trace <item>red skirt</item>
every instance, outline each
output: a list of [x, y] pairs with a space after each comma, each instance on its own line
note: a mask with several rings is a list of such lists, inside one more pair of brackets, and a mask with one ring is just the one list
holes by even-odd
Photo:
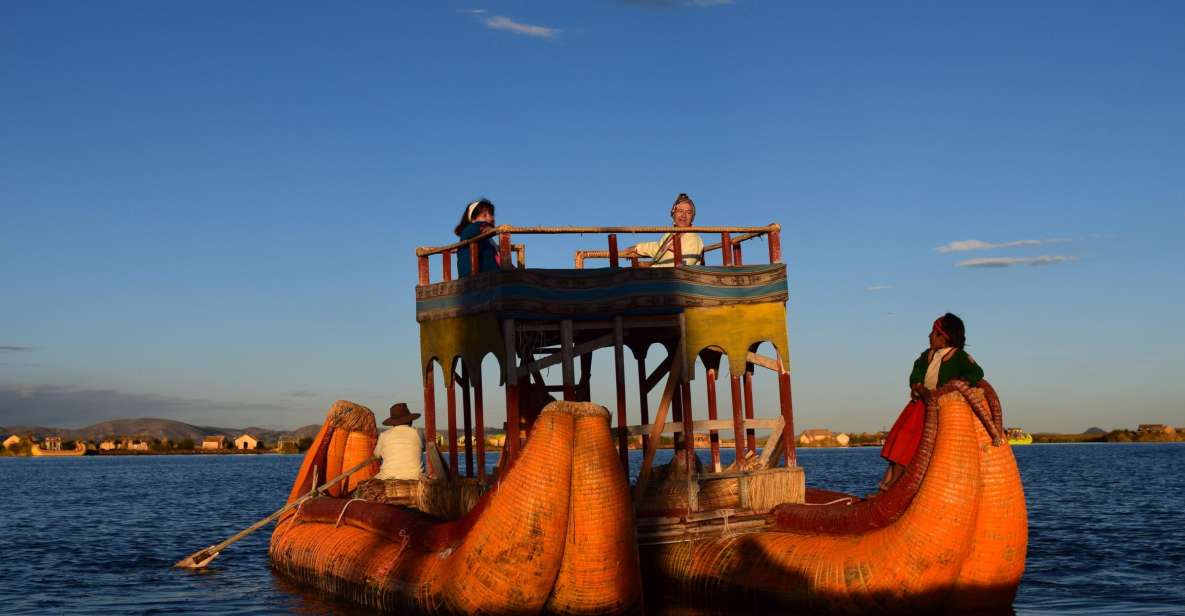
[[920, 444], [923, 429], [926, 406], [922, 400], [911, 400], [904, 408], [887, 436], [880, 455], [887, 460], [903, 465], [908, 465], [913, 459]]

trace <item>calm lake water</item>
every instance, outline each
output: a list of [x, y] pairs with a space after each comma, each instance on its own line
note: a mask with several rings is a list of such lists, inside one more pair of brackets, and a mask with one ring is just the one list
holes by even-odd
[[[285, 583], [269, 571], [266, 550], [270, 529], [258, 532], [232, 547], [203, 572], [174, 570], [171, 565], [187, 554], [225, 538], [281, 506], [300, 462], [300, 456], [149, 456], [61, 458], [0, 458], [0, 473], [8, 494], [0, 500], [0, 614], [171, 614], [194, 613], [245, 614], [362, 614], [370, 612], [321, 598]], [[1025, 485], [1031, 523], [1026, 574], [1014, 607], [1017, 614], [1185, 614], [1185, 444], [1091, 444], [1087, 445], [1037, 445], [1015, 448]], [[870, 492], [884, 469], [876, 448], [799, 450], [809, 485], [860, 493]]]

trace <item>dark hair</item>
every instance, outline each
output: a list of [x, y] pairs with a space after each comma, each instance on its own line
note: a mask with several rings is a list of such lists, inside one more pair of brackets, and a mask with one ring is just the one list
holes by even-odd
[[678, 205], [682, 203], [688, 204], [691, 208], [692, 221], [694, 220], [696, 212], [696, 207], [694, 201], [685, 193], [679, 193], [671, 207], [670, 214], [673, 216]]
[[493, 214], [495, 210], [495, 205], [489, 200], [484, 198], [480, 198], [467, 204], [459, 222], [454, 230], [455, 235], [460, 236], [465, 227], [472, 222], [468, 207], [475, 205], [472, 214], [472, 218], [483, 212], [487, 211]]
[[950, 346], [960, 349], [964, 348], [966, 342], [965, 335], [965, 326], [963, 321], [957, 316], [948, 312], [939, 318], [942, 330], [947, 335]]

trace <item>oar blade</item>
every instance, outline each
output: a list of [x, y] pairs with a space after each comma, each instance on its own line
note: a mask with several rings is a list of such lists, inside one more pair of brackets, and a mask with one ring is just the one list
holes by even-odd
[[175, 564], [174, 567], [177, 568], [198, 569], [206, 567], [212, 560], [218, 556], [219, 552], [214, 552], [209, 548], [205, 548], [188, 556]]

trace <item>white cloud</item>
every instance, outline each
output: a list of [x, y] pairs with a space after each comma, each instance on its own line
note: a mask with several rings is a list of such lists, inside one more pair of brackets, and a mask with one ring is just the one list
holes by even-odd
[[1034, 257], [1004, 257], [980, 258], [965, 260], [956, 264], [957, 267], [993, 268], [1002, 268], [1014, 266], [1041, 266], [1072, 261], [1076, 261], [1078, 257], [1062, 255], [1045, 255]]
[[1066, 238], [1050, 238], [1048, 239], [1032, 240], [1028, 239], [997, 243], [991, 243], [975, 239], [955, 241], [935, 248], [936, 252], [941, 253], [963, 252], [967, 251], [1036, 246], [1053, 243], [1061, 243], [1071, 241]]
[[515, 34], [539, 38], [554, 39], [561, 31], [560, 29], [528, 24], [516, 21], [507, 17], [498, 15], [487, 16], [484, 9], [471, 9], [462, 12], [472, 15], [491, 29], [508, 31]]
[[893, 289], [893, 285], [885, 285], [871, 285], [865, 288], [868, 291], [877, 291]]

